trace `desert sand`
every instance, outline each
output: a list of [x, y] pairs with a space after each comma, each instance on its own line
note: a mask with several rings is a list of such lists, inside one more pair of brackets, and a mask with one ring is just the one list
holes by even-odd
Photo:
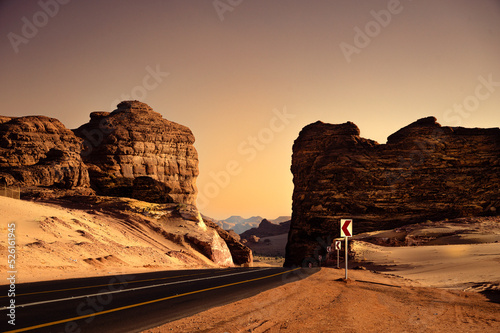
[[259, 242], [257, 243], [248, 242], [246, 245], [251, 248], [254, 253], [258, 255], [272, 256], [276, 256], [285, 257], [285, 249], [288, 237], [288, 234], [282, 234], [278, 235], [265, 237], [260, 238]]
[[[407, 278], [426, 286], [459, 289], [475, 288], [482, 289], [486, 288], [500, 290], [500, 244], [496, 243], [482, 244], [463, 244], [410, 247], [384, 247], [362, 242], [355, 242], [353, 248], [356, 252], [357, 262], [367, 262], [367, 267], [371, 267], [387, 274], [393, 274]], [[369, 265], [374, 262], [375, 266]]]
[[[141, 226], [140, 220], [134, 220], [132, 216], [125, 217], [115, 216], [96, 210], [72, 208], [63, 208], [59, 206], [0, 197], [0, 254], [5, 260], [0, 261], [1, 276], [0, 284], [7, 284], [7, 257], [8, 225], [15, 222], [16, 250], [16, 282], [21, 283], [48, 280], [144, 272], [158, 270], [217, 267], [213, 262], [198, 252], [191, 249], [184, 244], [171, 241], [152, 231], [150, 227]], [[145, 203], [127, 198], [128, 203], [140, 211]], [[169, 226], [164, 224], [162, 228], [178, 229], [176, 225]], [[188, 229], [184, 226], [183, 232]]]

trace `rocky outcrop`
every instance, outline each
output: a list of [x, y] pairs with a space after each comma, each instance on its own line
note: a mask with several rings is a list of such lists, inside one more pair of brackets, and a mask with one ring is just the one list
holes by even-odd
[[252, 250], [240, 242], [239, 236], [232, 231], [227, 231], [223, 229], [218, 225], [211, 219], [205, 216], [203, 219], [207, 226], [216, 230], [220, 237], [225, 241], [230, 252], [232, 257], [233, 263], [240, 266], [248, 266], [252, 265], [253, 261], [253, 255]]
[[35, 186], [54, 187], [66, 189], [89, 186], [89, 177], [87, 168], [81, 158], [81, 139], [77, 137], [59, 121], [56, 119], [43, 116], [28, 116], [24, 117], [0, 117], [0, 183], [7, 185], [14, 185], [26, 187]]
[[[188, 247], [203, 258], [221, 266], [250, 265], [253, 260], [251, 250], [239, 242], [239, 236], [227, 232], [212, 222], [205, 223], [195, 206], [196, 196], [196, 178], [198, 174], [198, 159], [194, 145], [194, 137], [189, 128], [166, 120], [146, 104], [136, 101], [124, 101], [112, 112], [93, 112], [90, 122], [73, 131], [66, 128], [58, 120], [42, 116], [32, 116], [15, 118], [0, 116], [0, 184], [21, 186], [24, 195], [29, 188], [31, 198], [53, 202], [72, 202], [76, 205], [87, 203], [121, 216], [130, 209], [126, 205], [132, 198], [156, 204], [145, 205], [143, 214], [153, 219], [140, 220], [144, 224], [173, 242]], [[179, 224], [175, 230], [169, 230], [174, 222]], [[103, 201], [113, 203], [108, 206], [98, 204]], [[99, 195], [87, 196], [94, 193], [90, 187]]]
[[304, 259], [324, 250], [329, 240], [339, 236], [339, 219], [344, 218], [354, 218], [353, 233], [393, 228], [412, 223], [417, 223], [428, 220], [442, 220], [467, 216], [498, 215], [500, 211], [500, 129], [472, 129], [457, 127], [441, 127], [432, 116], [417, 121], [389, 136], [387, 144], [379, 144], [375, 141], [362, 138], [356, 125], [350, 122], [338, 125], [317, 122], [304, 127], [293, 145], [292, 168], [294, 185], [292, 222], [288, 240], [285, 265], [300, 265]]
[[90, 122], [74, 130], [75, 134], [83, 139], [84, 150], [82, 155], [89, 168], [92, 187], [101, 195], [132, 197], [141, 200], [163, 203], [174, 202], [190, 204], [195, 204], [197, 191], [196, 186], [196, 178], [198, 174], [198, 162], [197, 153], [193, 145], [195, 139], [191, 131], [188, 127], [166, 120], [158, 113], [154, 111], [146, 104], [136, 101], [124, 101], [119, 104], [117, 109], [112, 112], [95, 112], [91, 114]]
[[212, 261], [218, 265], [226, 267], [230, 267], [233, 266], [233, 261], [230, 250], [227, 246], [226, 242], [221, 238], [215, 230], [211, 229], [210, 230], [206, 230], [203, 234], [199, 234], [194, 237], [185, 236], [185, 239], [197, 248], [200, 252], [204, 254]]

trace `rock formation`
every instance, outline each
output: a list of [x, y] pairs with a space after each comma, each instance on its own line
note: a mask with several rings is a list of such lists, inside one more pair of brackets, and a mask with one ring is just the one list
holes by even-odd
[[[179, 212], [185, 221], [191, 221], [196, 222], [195, 224], [196, 228], [193, 228], [193, 224], [190, 229], [189, 224], [182, 223], [182, 231], [184, 240], [190, 244], [194, 248], [218, 265], [229, 267], [234, 265], [232, 254], [225, 240], [222, 238], [217, 229], [207, 225], [197, 210], [195, 206], [181, 208]], [[185, 232], [188, 228], [190, 232]]]
[[241, 266], [250, 266], [253, 262], [253, 254], [251, 249], [241, 243], [238, 235], [231, 231], [227, 231], [218, 226], [212, 219], [206, 218], [203, 219], [207, 226], [216, 230], [219, 235], [226, 243], [232, 256], [233, 264]]
[[[42, 116], [32, 116], [15, 118], [0, 116], [0, 185], [21, 185], [23, 194], [33, 191], [33, 197], [55, 201], [57, 197], [63, 197], [80, 205], [89, 200], [95, 205], [102, 200], [117, 203], [118, 207], [101, 207], [117, 214], [117, 209], [129, 210], [119, 205], [130, 201], [126, 197], [163, 205], [152, 205], [146, 207], [158, 209], [158, 225], [152, 226], [152, 222], [144, 219], [143, 223], [173, 242], [179, 242], [221, 266], [248, 265], [253, 261], [251, 250], [242, 244], [230, 234], [212, 222], [204, 222], [196, 207], [196, 178], [198, 174], [198, 162], [197, 153], [193, 145], [195, 139], [189, 128], [164, 119], [147, 105], [137, 101], [124, 101], [112, 112], [92, 112], [90, 122], [73, 131], [66, 128], [58, 120]], [[161, 220], [161, 216], [172, 213], [172, 206], [180, 215]], [[178, 224], [174, 231], [167, 232], [165, 228], [174, 221]], [[113, 201], [111, 197], [124, 197]], [[89, 198], [88, 194], [98, 194]]]
[[472, 129], [457, 127], [441, 127], [433, 116], [416, 121], [388, 137], [387, 144], [379, 144], [375, 141], [362, 138], [356, 125], [350, 122], [338, 125], [317, 122], [303, 128], [294, 144], [291, 169], [294, 179], [293, 207], [292, 222], [288, 240], [285, 266], [300, 265], [304, 259], [324, 251], [331, 239], [339, 236], [339, 219], [344, 218], [354, 218], [353, 229], [354, 233], [392, 228], [428, 220], [440, 220], [467, 216], [498, 215], [500, 211], [500, 129]]
[[56, 119], [43, 116], [28, 116], [24, 117], [0, 117], [0, 182], [8, 186], [13, 185], [26, 187], [33, 186], [49, 186], [66, 189], [89, 186], [89, 177], [87, 169], [81, 158], [81, 139], [78, 138], [60, 122]]
[[105, 195], [132, 197], [137, 199], [161, 203], [176, 202], [190, 204], [195, 204], [196, 196], [196, 178], [198, 174], [198, 162], [197, 153], [193, 145], [195, 139], [191, 131], [188, 127], [163, 119], [161, 115], [153, 110], [146, 104], [136, 101], [124, 101], [119, 104], [117, 109], [112, 112], [95, 112], [91, 114], [90, 122], [73, 131], [84, 140], [84, 150], [82, 155], [89, 168], [92, 187], [100, 194]]

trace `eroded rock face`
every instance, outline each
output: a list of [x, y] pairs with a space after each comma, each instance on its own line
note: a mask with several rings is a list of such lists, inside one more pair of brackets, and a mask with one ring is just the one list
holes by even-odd
[[[23, 186], [22, 192], [39, 190], [44, 193], [35, 195], [36, 200], [66, 200], [98, 206], [103, 210], [108, 210], [120, 218], [130, 218], [130, 222], [137, 221], [135, 230], [144, 227], [162, 235], [167, 239], [189, 249], [191, 257], [196, 257], [206, 263], [207, 259], [219, 266], [250, 265], [253, 259], [251, 250], [239, 242], [239, 236], [234, 237], [212, 222], [205, 224], [195, 205], [196, 197], [196, 178], [198, 174], [198, 160], [192, 132], [187, 127], [168, 121], [145, 104], [137, 101], [126, 101], [119, 104], [117, 110], [110, 112], [92, 112], [90, 122], [73, 131], [67, 129], [58, 120], [42, 116], [35, 116], [15, 118], [0, 116], [0, 184]], [[147, 218], [135, 220], [127, 204], [136, 200], [111, 197], [127, 197], [162, 205], [145, 205], [142, 212]], [[181, 257], [185, 255], [172, 250], [165, 253]], [[97, 191], [98, 196], [93, 195], [90, 185]], [[83, 191], [69, 191], [75, 188], [83, 188]], [[171, 228], [173, 222], [178, 228]]]
[[233, 263], [240, 266], [251, 266], [253, 262], [253, 255], [252, 250], [240, 242], [239, 236], [233, 232], [224, 230], [211, 219], [206, 217], [203, 218], [203, 219], [207, 226], [216, 230], [220, 237], [224, 240], [228, 247], [231, 254]]
[[28, 116], [24, 117], [0, 117], [0, 182], [7, 185], [30, 186], [52, 186], [67, 189], [89, 186], [89, 177], [87, 168], [81, 158], [81, 139], [77, 137], [59, 121], [56, 119], [43, 116]]
[[198, 160], [197, 153], [193, 145], [195, 139], [191, 131], [188, 127], [166, 120], [158, 113], [154, 111], [146, 104], [136, 101], [124, 101], [119, 104], [117, 109], [110, 113], [106, 112], [92, 112], [90, 122], [74, 130], [75, 134], [84, 140], [84, 150], [82, 155], [89, 168], [92, 186], [98, 194], [131, 197], [146, 201], [152, 197], [154, 202], [176, 202], [190, 204], [195, 204], [197, 191], [196, 186], [196, 178], [198, 174]]
[[292, 225], [289, 233], [285, 265], [299, 265], [307, 258], [324, 251], [325, 246], [332, 238], [339, 237], [339, 219], [344, 218], [354, 218], [353, 233], [393, 228], [412, 223], [467, 216], [498, 215], [500, 211], [500, 129], [475, 129], [444, 127], [439, 125], [434, 117], [428, 117], [417, 121], [389, 136], [387, 144], [382, 144], [360, 137], [359, 129], [352, 123], [335, 125], [319, 122], [306, 126], [300, 133], [293, 146], [292, 168], [294, 183]]

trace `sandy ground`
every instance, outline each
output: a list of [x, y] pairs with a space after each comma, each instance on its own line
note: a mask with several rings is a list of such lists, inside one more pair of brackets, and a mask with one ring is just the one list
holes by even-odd
[[366, 262], [366, 267], [373, 268], [385, 273], [398, 275], [421, 283], [421, 285], [445, 288], [465, 289], [470, 287], [496, 289], [500, 289], [500, 243], [442, 245], [411, 247], [384, 247], [362, 242], [354, 242], [353, 249], [356, 253], [356, 258], [362, 266]]
[[500, 304], [489, 302], [486, 297], [478, 293], [448, 290], [416, 286], [413, 282], [399, 277], [356, 270], [349, 271], [349, 278], [347, 282], [342, 281], [344, 271], [331, 268], [322, 268], [320, 272], [304, 279], [259, 294], [253, 297], [220, 307], [214, 308], [196, 315], [169, 323], [157, 328], [143, 331], [149, 333], [172, 332], [336, 332], [500, 332]]
[[[155, 219], [150, 219], [150, 226], [143, 223], [145, 217], [138, 214], [132, 214], [125, 216], [113, 216], [97, 210], [73, 209], [0, 197], [0, 284], [7, 284], [6, 275], [9, 270], [7, 266], [8, 252], [8, 224], [15, 224], [15, 266], [17, 283], [71, 278], [132, 273], [171, 269], [219, 267], [187, 244], [166, 239], [161, 233], [154, 230], [156, 228], [174, 233], [186, 233], [190, 223], [184, 223], [182, 228], [178, 226], [179, 220], [172, 220], [173, 225], [164, 222], [155, 224]], [[130, 204], [141, 205], [140, 201], [131, 200]], [[194, 221], [191, 229], [199, 228]]]
[[270, 256], [279, 257], [285, 257], [285, 249], [288, 238], [288, 233], [274, 236], [264, 237], [260, 238], [259, 243], [255, 243], [249, 242], [245, 244], [252, 249], [253, 253], [256, 255]]
[[283, 266], [285, 259], [284, 257], [274, 257], [270, 256], [254, 255], [254, 259], [253, 266], [256, 267], [283, 267]]
[[[382, 231], [360, 236], [358, 240], [351, 240], [351, 251], [355, 254], [350, 266], [360, 269], [350, 269], [348, 282], [342, 281], [345, 275], [344, 269], [324, 268], [315, 275], [260, 294], [248, 299], [213, 309], [146, 331], [148, 333], [173, 332], [493, 332], [500, 332], [500, 245], [497, 241], [500, 236], [500, 227], [496, 219], [483, 219], [465, 224], [460, 223], [445, 225], [430, 224], [411, 226], [403, 230]], [[386, 247], [359, 240], [364, 237], [382, 243], [441, 244], [435, 245]]]

